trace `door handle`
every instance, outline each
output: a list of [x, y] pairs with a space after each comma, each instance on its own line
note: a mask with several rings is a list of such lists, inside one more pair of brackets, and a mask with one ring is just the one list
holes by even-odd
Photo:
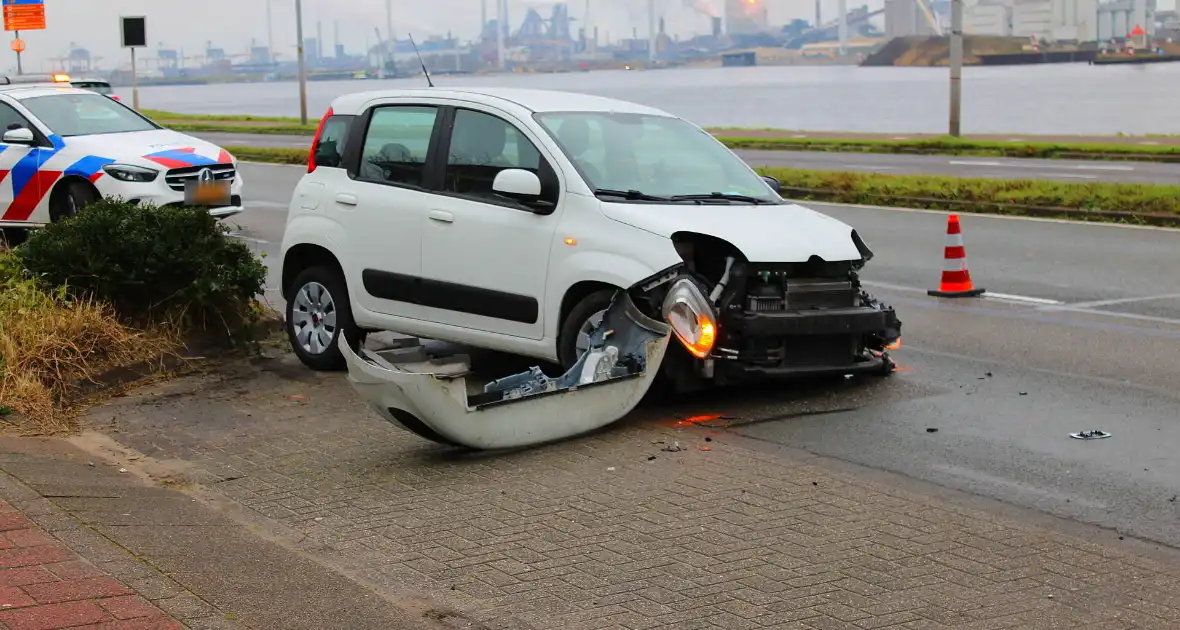
[[358, 199], [356, 195], [345, 193], [338, 193], [335, 198], [338, 203], [351, 206], [354, 206], [358, 205]]
[[429, 210], [428, 217], [432, 220], [447, 223], [453, 223], [454, 217], [452, 213], [439, 210]]

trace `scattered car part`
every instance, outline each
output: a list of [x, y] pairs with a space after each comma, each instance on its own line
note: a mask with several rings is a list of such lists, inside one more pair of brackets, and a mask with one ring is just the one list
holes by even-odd
[[591, 337], [590, 345], [571, 369], [556, 379], [547, 376], [538, 368], [493, 381], [478, 392], [469, 392], [466, 378], [470, 373], [470, 361], [464, 354], [441, 358], [430, 358], [420, 344], [383, 351], [353, 350], [345, 334], [337, 342], [348, 366], [350, 383], [385, 420], [427, 439], [444, 444], [479, 449], [515, 448], [554, 441], [593, 431], [622, 418], [636, 406], [651, 386], [665, 355], [672, 327], [642, 313], [627, 291], [619, 291]]
[[1084, 431], [1072, 433], [1071, 432], [1070, 437], [1075, 439], [1088, 440], [1102, 439], [1111, 437], [1111, 434], [1101, 430], [1094, 430], [1092, 431]]

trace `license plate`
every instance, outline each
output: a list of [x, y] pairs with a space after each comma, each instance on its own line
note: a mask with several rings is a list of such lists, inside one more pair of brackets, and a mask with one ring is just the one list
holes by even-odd
[[192, 206], [208, 206], [212, 207], [229, 205], [231, 198], [229, 181], [209, 181], [203, 182], [190, 180], [185, 184], [185, 204]]

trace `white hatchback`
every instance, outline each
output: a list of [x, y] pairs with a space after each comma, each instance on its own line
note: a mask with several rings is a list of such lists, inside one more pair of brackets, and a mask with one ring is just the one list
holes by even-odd
[[85, 205], [100, 198], [118, 197], [131, 202], [158, 205], [184, 204], [204, 206], [219, 219], [242, 212], [242, 183], [235, 158], [220, 146], [161, 127], [118, 101], [92, 90], [63, 86], [18, 85], [0, 88], [0, 228], [31, 228], [70, 217]]
[[[282, 248], [282, 281], [291, 346], [303, 362], [314, 369], [342, 369], [366, 331], [385, 330], [552, 361], [569, 370], [583, 357], [614, 295], [629, 288], [639, 309], [654, 321], [667, 322], [679, 343], [663, 362], [664, 372], [682, 387], [801, 374], [888, 373], [893, 365], [885, 351], [900, 338], [900, 324], [893, 310], [863, 292], [856, 273], [873, 254], [849, 225], [782, 199], [778, 182], [761, 176], [703, 129], [665, 112], [623, 101], [558, 91], [429, 88], [352, 94], [335, 99], [319, 125], [306, 173], [293, 193]], [[664, 283], [662, 275], [687, 281]]]

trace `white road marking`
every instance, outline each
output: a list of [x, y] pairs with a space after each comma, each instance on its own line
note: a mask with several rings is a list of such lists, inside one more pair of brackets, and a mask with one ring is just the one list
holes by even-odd
[[1088, 180], [1097, 179], [1096, 175], [1075, 174], [1065, 173], [1051, 173], [1050, 175], [1059, 177], [1077, 179], [1086, 179]]
[[982, 297], [990, 298], [1002, 301], [1008, 301], [1046, 305], [1059, 305], [1064, 304], [1062, 301], [1051, 299], [1017, 295], [1001, 293], [987, 292]]
[[249, 237], [241, 234], [235, 231], [231, 231], [226, 235], [240, 240], [257, 244], [270, 244], [270, 242], [266, 240]]
[[973, 166], [983, 166], [994, 167], [1003, 166], [1002, 162], [990, 161], [977, 161], [955, 160], [950, 160], [948, 163], [952, 165]]
[[896, 140], [906, 140], [910, 138], [907, 136], [895, 136], [891, 139]]
[[843, 167], [851, 169], [874, 170], [896, 170], [897, 167], [890, 166], [872, 165], [867, 165], [845, 164]]
[[1156, 141], [1141, 141], [1137, 144], [1144, 145], [1159, 145], [1160, 143]]
[[1076, 303], [1070, 303], [1055, 307], [1045, 307], [1041, 309], [1050, 311], [1063, 310], [1087, 310], [1094, 307], [1115, 305], [1157, 300], [1174, 299], [1180, 298], [1180, 293], [1174, 293], [1170, 294], [1166, 294], [1147, 296], [1113, 299]]
[[1124, 172], [1137, 170], [1132, 166], [1099, 165], [1080, 165], [1075, 167], [1076, 169], [1081, 170], [1115, 171], [1122, 171]]
[[240, 160], [239, 164], [247, 164], [253, 166], [264, 166], [282, 168], [296, 168], [306, 170], [307, 166], [306, 165], [292, 164], [286, 164], [245, 160]]

